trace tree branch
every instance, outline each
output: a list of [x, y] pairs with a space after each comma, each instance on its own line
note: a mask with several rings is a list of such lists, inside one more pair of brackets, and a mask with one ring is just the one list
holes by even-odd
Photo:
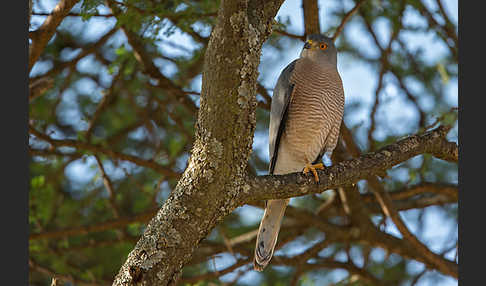
[[302, 3], [304, 18], [305, 36], [312, 34], [320, 34], [319, 13], [318, 1], [316, 0], [302, 0]]
[[35, 233], [30, 235], [28, 240], [47, 239], [51, 239], [67, 237], [79, 235], [83, 235], [88, 234], [93, 232], [97, 232], [123, 227], [129, 224], [137, 222], [141, 223], [145, 223], [156, 214], [157, 210], [152, 210], [130, 217], [123, 217], [93, 225], [76, 227], [51, 231], [48, 231], [40, 233]]
[[29, 126], [29, 132], [36, 136], [36, 137], [49, 143], [55, 147], [73, 147], [79, 150], [89, 151], [98, 154], [104, 154], [112, 158], [129, 161], [140, 166], [147, 167], [152, 169], [165, 176], [170, 177], [174, 177], [176, 178], [180, 176], [180, 174], [170, 169], [163, 166], [152, 160], [145, 160], [138, 157], [114, 151], [95, 144], [91, 144], [75, 140], [67, 139], [54, 139], [36, 130], [33, 126]]
[[[404, 237], [427, 261], [429, 265], [443, 273], [457, 278], [458, 273], [457, 268], [457, 264], [442, 257], [432, 252], [413, 235], [403, 221], [398, 212], [399, 208], [396, 208], [392, 201], [390, 193], [386, 192], [376, 176], [370, 176], [368, 180], [371, 186], [376, 199], [379, 203], [384, 214], [391, 219]], [[444, 139], [451, 127], [442, 126], [432, 131], [428, 132], [429, 133], [442, 130], [439, 136], [443, 138], [435, 143], [436, 149], [429, 151], [437, 157], [449, 161], [457, 162], [458, 158], [458, 148], [456, 144]], [[354, 156], [360, 155], [360, 150], [355, 144], [345, 125], [343, 129], [347, 141], [346, 142]], [[441, 203], [447, 201], [441, 196], [436, 196], [432, 200], [416, 201], [413, 203], [420, 204]], [[457, 192], [454, 197], [453, 191], [447, 190], [449, 196], [453, 196], [453, 200], [457, 200]], [[419, 188], [411, 191], [412, 195], [416, 192], [424, 191], [419, 185]], [[410, 192], [403, 192], [407, 195], [410, 195]], [[431, 187], [429, 185], [423, 187]]]
[[54, 281], [67, 281], [77, 285], [84, 286], [102, 286], [108, 285], [108, 283], [104, 281], [99, 283], [95, 282], [90, 282], [82, 280], [72, 277], [72, 275], [67, 275], [59, 274], [48, 268], [40, 265], [36, 262], [33, 260], [29, 258], [29, 267], [31, 270], [39, 272], [53, 278]]
[[360, 1], [356, 3], [354, 7], [348, 12], [345, 14], [341, 21], [340, 25], [337, 27], [335, 32], [332, 38], [334, 42], [336, 39], [342, 31], [344, 27], [344, 25], [348, 22], [351, 17], [359, 8], [366, 0], [360, 0]]
[[239, 199], [241, 204], [251, 201], [257, 200], [282, 199], [316, 193], [320, 193], [326, 190], [336, 188], [340, 186], [356, 184], [360, 179], [366, 179], [377, 174], [382, 174], [387, 170], [415, 156], [426, 153], [430, 153], [436, 157], [445, 160], [453, 162], [457, 162], [458, 158], [458, 145], [445, 139], [448, 129], [442, 126], [434, 130], [418, 135], [414, 135], [382, 148], [376, 152], [365, 154], [358, 158], [341, 162], [326, 169], [318, 172], [319, 178], [319, 184], [315, 184], [312, 177], [303, 175], [300, 173], [294, 173], [286, 175], [266, 175], [247, 179], [246, 192], [241, 192]]
[[32, 43], [29, 48], [29, 61], [28, 72], [30, 72], [33, 66], [37, 60], [47, 44], [54, 34], [56, 29], [67, 15], [72, 8], [80, 0], [61, 0], [54, 9], [44, 22], [40, 28], [35, 31], [31, 33], [30, 38], [32, 39]]

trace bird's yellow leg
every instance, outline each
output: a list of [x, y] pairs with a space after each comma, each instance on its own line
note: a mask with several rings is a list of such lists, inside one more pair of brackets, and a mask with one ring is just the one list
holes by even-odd
[[306, 164], [306, 166], [303, 170], [303, 173], [306, 174], [310, 171], [312, 172], [314, 176], [315, 182], [319, 182], [319, 178], [316, 169], [324, 170], [325, 168], [325, 166], [321, 163], [317, 163], [319, 164]]

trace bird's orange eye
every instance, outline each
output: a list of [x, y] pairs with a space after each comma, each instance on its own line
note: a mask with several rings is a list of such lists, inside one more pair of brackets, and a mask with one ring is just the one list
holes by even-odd
[[319, 47], [322, 51], [323, 50], [327, 49], [328, 45], [327, 47], [327, 44], [323, 43], [321, 43]]

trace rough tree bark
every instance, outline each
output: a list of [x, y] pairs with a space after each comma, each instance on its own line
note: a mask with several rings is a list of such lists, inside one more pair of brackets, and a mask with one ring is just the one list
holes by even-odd
[[191, 254], [201, 240], [228, 214], [237, 207], [238, 202], [235, 198], [244, 183], [246, 166], [251, 152], [254, 131], [256, 123], [255, 112], [257, 102], [255, 96], [261, 47], [271, 32], [271, 24], [283, 0], [263, 1], [222, 1], [218, 13], [218, 21], [212, 32], [205, 57], [200, 109], [196, 127], [195, 140], [188, 166], [178, 184], [158, 213], [149, 223], [145, 231], [116, 277], [113, 285], [174, 285], [180, 276], [182, 267], [191, 258]]
[[408, 137], [382, 148], [378, 151], [362, 155], [359, 158], [342, 161], [322, 171], [318, 171], [319, 179], [319, 184], [313, 184], [313, 178], [299, 173], [295, 173], [283, 176], [273, 175], [260, 176], [248, 179], [248, 192], [240, 194], [239, 199], [242, 204], [252, 200], [283, 199], [315, 193], [319, 193], [325, 190], [332, 189], [342, 186], [349, 186], [354, 184], [360, 180], [379, 174], [386, 176], [386, 170], [420, 154], [428, 153], [446, 161], [457, 162], [458, 158], [458, 149], [456, 144], [444, 139], [450, 129], [442, 126], [438, 128], [423, 134]]

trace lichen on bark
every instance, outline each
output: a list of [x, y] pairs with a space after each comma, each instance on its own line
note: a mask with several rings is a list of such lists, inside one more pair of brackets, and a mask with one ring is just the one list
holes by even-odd
[[218, 14], [218, 21], [212, 32], [205, 56], [200, 105], [196, 126], [195, 141], [187, 167], [176, 187], [157, 214], [148, 224], [146, 230], [125, 262], [112, 285], [174, 285], [180, 276], [182, 268], [189, 259], [200, 241], [208, 234], [215, 225], [238, 206], [237, 196], [245, 185], [246, 167], [251, 152], [256, 121], [256, 86], [261, 48], [271, 31], [270, 25], [283, 1], [222, 1]]

